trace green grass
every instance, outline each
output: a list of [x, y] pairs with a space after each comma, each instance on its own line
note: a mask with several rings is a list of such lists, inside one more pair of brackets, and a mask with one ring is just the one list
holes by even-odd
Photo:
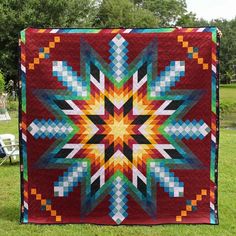
[[220, 88], [220, 98], [221, 116], [221, 127], [228, 127], [235, 128], [236, 130], [236, 84], [232, 84], [228, 85], [221, 85]]
[[[143, 226], [120, 226], [116, 227], [112, 226], [80, 225], [65, 225], [61, 226], [49, 225], [20, 225], [19, 220], [20, 198], [19, 161], [11, 165], [8, 162], [0, 167], [0, 178], [1, 182], [0, 187], [0, 235], [72, 235], [76, 235], [87, 236], [94, 235], [98, 236], [103, 235], [115, 236], [140, 235], [145, 236], [150, 235], [154, 236], [161, 235], [167, 236], [168, 235], [206, 235], [221, 236], [236, 235], [236, 190], [235, 186], [236, 180], [236, 167], [235, 163], [236, 153], [236, 130], [231, 130], [221, 129], [220, 140], [219, 169], [219, 213], [220, 223], [218, 226], [206, 225], [177, 225]], [[17, 135], [17, 112], [10, 111], [10, 114], [13, 120], [0, 123], [0, 133], [12, 133]], [[220, 90], [222, 102], [226, 102], [233, 103], [236, 99], [236, 86], [222, 86]]]
[[221, 85], [220, 88], [220, 97], [221, 101], [226, 102], [232, 103], [236, 103], [236, 84], [228, 84], [226, 85]]
[[16, 111], [9, 111], [9, 112], [11, 119], [10, 121], [0, 121], [0, 134], [4, 133], [8, 133], [13, 134], [17, 137], [18, 140], [18, 112]]

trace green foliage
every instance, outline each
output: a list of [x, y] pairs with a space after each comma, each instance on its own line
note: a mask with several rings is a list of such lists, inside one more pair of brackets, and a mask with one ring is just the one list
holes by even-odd
[[149, 10], [154, 13], [155, 16], [160, 20], [160, 24], [163, 28], [163, 26], [168, 26], [175, 25], [178, 19], [182, 17], [187, 11], [187, 7], [186, 2], [185, 0], [145, 0], [141, 1], [138, 1], [138, 4], [142, 5], [144, 8]]
[[1, 71], [0, 72], [0, 94], [4, 92], [4, 86], [5, 84], [4, 77]]
[[47, 27], [89, 27], [91, 26], [97, 11], [97, 4], [95, 0], [69, 0], [27, 0], [22, 1], [16, 0], [1, 0], [0, 3], [0, 69], [2, 69], [8, 80], [13, 79], [15, 82], [17, 78], [18, 54], [18, 35], [21, 30], [27, 27], [36, 27], [40, 28]]
[[223, 36], [221, 42], [221, 62], [220, 67], [222, 82], [228, 83], [236, 78], [236, 18], [230, 21], [220, 19], [209, 22], [203, 19], [197, 19], [195, 14], [187, 11], [186, 0], [90, 0], [26, 0], [22, 1], [16, 0], [0, 0], [0, 68], [5, 76], [6, 82], [10, 80], [17, 81], [18, 54], [18, 35], [21, 30], [30, 26], [39, 28], [52, 27], [117, 27], [157, 27], [172, 26], [176, 25], [181, 26], [194, 27], [211, 25], [216, 26], [222, 30]]
[[12, 111], [17, 112], [18, 110], [18, 100], [9, 99], [7, 103], [7, 109], [8, 111]]
[[232, 79], [236, 79], [236, 27], [236, 18], [234, 18], [234, 19], [230, 21], [224, 20], [216, 20], [210, 23], [214, 25], [215, 25], [222, 31], [223, 35], [222, 40], [221, 38], [220, 58], [220, 62], [221, 80], [226, 83], [231, 81]]
[[146, 9], [144, 9], [136, 5], [130, 1], [128, 0], [103, 0], [99, 8], [99, 13], [98, 11], [97, 17], [95, 21], [94, 26], [101, 27], [153, 27], [157, 26], [158, 22], [157, 18], [155, 17], [153, 13]]
[[176, 25], [178, 26], [185, 27], [192, 27], [203, 26], [207, 25], [207, 22], [202, 23], [202, 21], [200, 24], [201, 19], [197, 19], [195, 14], [192, 12], [186, 12], [176, 21]]

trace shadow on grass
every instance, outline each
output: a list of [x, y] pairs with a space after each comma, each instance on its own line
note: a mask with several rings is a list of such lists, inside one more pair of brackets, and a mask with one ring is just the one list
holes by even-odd
[[15, 166], [19, 166], [20, 165], [20, 161], [18, 160], [14, 161], [16, 160], [12, 160], [12, 162], [11, 164], [9, 160], [6, 160], [1, 166], [0, 168], [7, 167]]
[[3, 220], [12, 222], [17, 223], [21, 224], [20, 223], [20, 206], [13, 205], [9, 205], [7, 202], [6, 204], [8, 204], [8, 205], [2, 206], [0, 212], [0, 219]]

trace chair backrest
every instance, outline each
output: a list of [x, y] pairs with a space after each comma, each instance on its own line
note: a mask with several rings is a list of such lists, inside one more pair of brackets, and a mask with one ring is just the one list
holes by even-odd
[[0, 158], [4, 158], [6, 155], [6, 153], [4, 149], [4, 144], [0, 138]]

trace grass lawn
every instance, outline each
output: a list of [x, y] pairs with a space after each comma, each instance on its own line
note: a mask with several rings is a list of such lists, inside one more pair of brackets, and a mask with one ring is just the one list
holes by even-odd
[[229, 84], [225, 85], [220, 85], [220, 98], [223, 102], [236, 103], [236, 84]]
[[[219, 171], [219, 211], [220, 223], [218, 226], [204, 225], [181, 225], [147, 226], [120, 226], [116, 227], [112, 226], [80, 225], [65, 225], [61, 226], [47, 225], [42, 226], [36, 225], [20, 225], [19, 222], [20, 195], [19, 174], [19, 161], [11, 165], [8, 162], [0, 167], [0, 178], [1, 182], [0, 187], [0, 235], [76, 235], [87, 236], [94, 235], [98, 236], [100, 235], [119, 236], [136, 235], [138, 234], [143, 236], [148, 235], [206, 235], [221, 236], [236, 235], [236, 190], [235, 186], [236, 180], [236, 167], [235, 163], [236, 153], [236, 130], [231, 130], [221, 129], [220, 140]], [[12, 133], [17, 134], [17, 112], [11, 112], [12, 121], [6, 122], [0, 122], [0, 133]], [[226, 87], [221, 87], [221, 98], [229, 102], [236, 101], [236, 88], [224, 86]]]
[[221, 116], [221, 127], [232, 127], [236, 129], [236, 84], [231, 84], [229, 85], [221, 85], [220, 88], [220, 106], [226, 108], [226, 112]]

